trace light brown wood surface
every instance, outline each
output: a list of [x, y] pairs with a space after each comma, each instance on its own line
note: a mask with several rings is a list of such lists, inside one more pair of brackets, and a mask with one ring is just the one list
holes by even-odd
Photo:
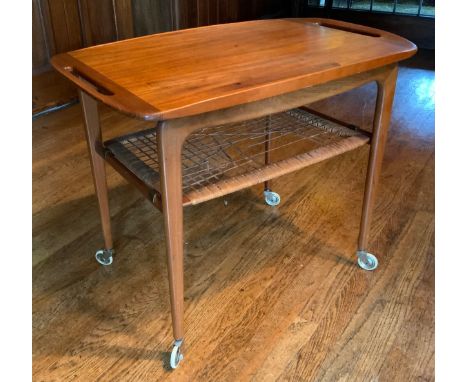
[[79, 50], [56, 56], [52, 59], [53, 66], [85, 91], [104, 103], [128, 114], [149, 120], [157, 120], [177, 118], [216, 110], [267, 98], [381, 67], [412, 56], [416, 51], [415, 45], [401, 37], [379, 30], [333, 20], [317, 19], [278, 19], [226, 24], [153, 35]]
[[[433, 72], [401, 68], [369, 243], [381, 262], [379, 268], [370, 274], [356, 267], [355, 253], [368, 153], [367, 146], [275, 180], [273, 189], [281, 194], [282, 202], [276, 210], [263, 204], [262, 185], [224, 197], [198, 205], [184, 209], [186, 358], [176, 371], [167, 371], [167, 351], [172, 341], [163, 216], [115, 171], [109, 168], [110, 205], [117, 255], [111, 268], [100, 267], [94, 259], [94, 252], [102, 243], [98, 211], [82, 124], [81, 111], [78, 105], [33, 121], [33, 380], [38, 381], [352, 381], [434, 381], [434, 135]], [[314, 108], [368, 129], [372, 123], [376, 90], [373, 84], [315, 104]], [[135, 121], [104, 108], [101, 117], [104, 139], [153, 125]]]

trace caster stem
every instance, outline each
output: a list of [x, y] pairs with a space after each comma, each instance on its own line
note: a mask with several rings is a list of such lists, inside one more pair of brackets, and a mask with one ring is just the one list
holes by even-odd
[[175, 340], [174, 343], [170, 358], [170, 365], [172, 369], [176, 369], [184, 358], [181, 349], [183, 341], [183, 339], [179, 339], [181, 340]]

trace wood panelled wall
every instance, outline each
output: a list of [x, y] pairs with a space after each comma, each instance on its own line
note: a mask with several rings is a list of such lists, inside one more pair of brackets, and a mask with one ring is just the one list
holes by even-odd
[[48, 64], [50, 57], [57, 53], [63, 52], [97, 44], [128, 38], [134, 36], [132, 9], [132, 0], [33, 0], [32, 16], [33, 20], [32, 30], [33, 52], [33, 73], [49, 68]]
[[288, 15], [290, 10], [290, 0], [96, 0], [33, 0], [32, 14], [33, 74], [50, 69], [49, 60], [54, 54], [97, 44], [148, 34], [212, 24], [241, 21], [265, 17], [271, 17]]
[[225, 23], [271, 17], [282, 16], [289, 14], [290, 0], [186, 0], [179, 2], [179, 28], [186, 28], [221, 23]]

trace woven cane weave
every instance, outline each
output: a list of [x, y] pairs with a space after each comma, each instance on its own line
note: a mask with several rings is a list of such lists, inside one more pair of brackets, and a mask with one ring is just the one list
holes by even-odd
[[[190, 135], [184, 143], [182, 156], [183, 172], [183, 192], [187, 193], [216, 183], [223, 179], [239, 176], [259, 169], [265, 166], [265, 150], [268, 150], [270, 164], [286, 159], [293, 156], [327, 146], [331, 146], [347, 138], [361, 135], [359, 132], [301, 109], [294, 109], [285, 112], [251, 120], [201, 129]], [[106, 149], [126, 167], [151, 188], [159, 190], [159, 171], [156, 130], [155, 128], [116, 138], [105, 143]]]

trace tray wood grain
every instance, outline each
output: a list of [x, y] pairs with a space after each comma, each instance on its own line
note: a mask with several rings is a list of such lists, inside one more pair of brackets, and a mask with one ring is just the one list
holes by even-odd
[[93, 97], [114, 108], [132, 116], [148, 120], [166, 120], [204, 113], [264, 99], [377, 68], [406, 59], [416, 53], [416, 46], [404, 38], [376, 29], [328, 19], [275, 19], [217, 25], [152, 35], [91, 47], [55, 56], [51, 64], [60, 72]]

